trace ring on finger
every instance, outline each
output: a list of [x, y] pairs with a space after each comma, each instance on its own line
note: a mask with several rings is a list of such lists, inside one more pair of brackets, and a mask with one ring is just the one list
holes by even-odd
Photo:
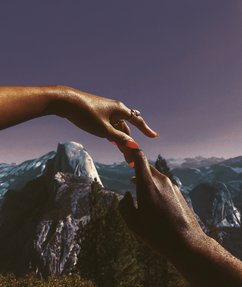
[[132, 109], [130, 110], [131, 114], [130, 118], [132, 119], [133, 117], [137, 117], [141, 116], [141, 115], [140, 111], [139, 111], [135, 109]]

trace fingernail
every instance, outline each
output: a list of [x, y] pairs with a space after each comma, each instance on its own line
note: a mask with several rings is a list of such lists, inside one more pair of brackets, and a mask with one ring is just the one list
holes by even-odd
[[134, 162], [130, 162], [129, 164], [131, 168], [134, 168], [135, 164]]
[[160, 138], [160, 136], [157, 132], [154, 137], [156, 138]]
[[135, 141], [129, 140], [128, 140], [125, 145], [127, 147], [133, 149], [138, 149], [139, 147], [139, 146]]
[[117, 143], [115, 141], [111, 141], [112, 144], [116, 146], [117, 146]]

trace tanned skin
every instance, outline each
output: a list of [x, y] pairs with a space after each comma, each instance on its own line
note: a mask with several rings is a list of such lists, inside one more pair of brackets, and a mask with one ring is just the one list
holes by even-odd
[[130, 137], [130, 129], [125, 121], [129, 121], [149, 137], [157, 137], [157, 133], [150, 129], [142, 117], [131, 117], [130, 109], [121, 102], [89, 94], [64, 86], [49, 86], [45, 87], [0, 87], [0, 130], [31, 119], [48, 115], [56, 115], [66, 118], [80, 128], [94, 135], [105, 138], [117, 145], [124, 155], [128, 162], [134, 161], [136, 176], [133, 180], [136, 184], [138, 206], [136, 207], [130, 193], [126, 193], [120, 204], [120, 211], [124, 219], [131, 230], [159, 254], [165, 255], [189, 281], [194, 287], [233, 287], [242, 286], [242, 262], [235, 258], [213, 239], [204, 234], [192, 212], [185, 201], [179, 189], [165, 176], [157, 171], [154, 167], [150, 166], [143, 152], [136, 149], [131, 149], [127, 142], [137, 143]]
[[144, 134], [149, 137], [158, 137], [157, 133], [152, 130], [141, 117], [132, 117], [130, 109], [125, 106], [122, 102], [90, 94], [65, 86], [57, 85], [58, 86], [35, 87], [0, 87], [0, 130], [31, 119], [48, 115], [56, 115], [67, 119], [80, 128], [99, 137], [105, 138], [115, 144], [120, 146], [128, 163], [132, 162], [130, 150], [126, 145], [129, 141], [134, 142], [130, 135], [130, 130], [126, 122], [127, 121], [138, 128]]
[[139, 151], [133, 153], [135, 165], [136, 177], [132, 180], [136, 183], [137, 199], [137, 208], [130, 193], [126, 193], [120, 204], [120, 211], [124, 219], [131, 230], [159, 254], [165, 255], [184, 276], [191, 285], [195, 287], [236, 287], [242, 286], [242, 262], [235, 258], [213, 239], [204, 234], [193, 213], [187, 204], [177, 186], [173, 185], [169, 178], [162, 174], [149, 164], [143, 152]]
[[66, 118], [82, 129], [99, 137], [104, 137], [122, 144], [126, 141], [131, 139], [128, 135], [130, 132], [127, 125], [123, 128], [125, 132], [117, 130], [113, 125], [120, 120], [126, 120], [133, 124], [145, 134], [150, 137], [155, 137], [158, 135], [153, 130], [152, 131], [141, 117], [131, 117], [130, 109], [125, 106], [122, 102], [86, 93], [64, 86], [49, 86], [45, 87], [0, 87], [0, 130], [28, 120], [50, 114], [61, 116]]

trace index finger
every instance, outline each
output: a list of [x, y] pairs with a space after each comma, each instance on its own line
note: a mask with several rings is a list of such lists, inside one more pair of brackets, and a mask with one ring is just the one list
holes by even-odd
[[132, 114], [132, 110], [122, 103], [120, 105], [120, 112], [121, 112], [120, 116], [124, 119], [128, 121], [133, 125], [137, 127], [140, 131], [149, 137], [159, 137], [159, 135], [153, 130], [149, 127], [145, 121], [140, 115], [138, 116], [136, 116]]
[[141, 181], [147, 180], [152, 181], [152, 171], [151, 173], [150, 165], [147, 159], [147, 158], [142, 150], [133, 150], [133, 157], [135, 165], [135, 170], [137, 179]]
[[134, 152], [134, 158], [136, 177], [136, 188], [138, 205], [139, 207], [143, 207], [146, 205], [147, 201], [150, 197], [154, 184], [152, 174], [149, 163], [145, 155], [141, 150]]

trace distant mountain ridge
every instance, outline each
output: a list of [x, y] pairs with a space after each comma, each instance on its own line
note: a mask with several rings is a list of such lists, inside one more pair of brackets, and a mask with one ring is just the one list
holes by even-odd
[[[125, 162], [108, 165], [94, 162], [86, 150], [81, 144], [73, 142], [67, 142], [58, 144], [57, 151], [52, 151], [36, 159], [26, 161], [20, 164], [0, 164], [0, 271], [6, 271], [24, 275], [29, 269], [43, 276], [54, 274], [70, 273], [75, 266], [79, 250], [79, 246], [76, 240], [76, 235], [80, 227], [80, 223], [88, 220], [89, 213], [87, 203], [91, 182], [96, 180], [105, 187], [103, 191], [107, 200], [114, 193], [122, 194], [129, 189], [135, 196], [135, 186], [129, 181], [134, 172]], [[225, 247], [242, 259], [241, 213], [242, 209], [242, 156], [225, 160], [213, 157], [209, 158], [197, 157], [193, 159], [175, 160], [167, 160], [172, 168], [172, 173], [182, 182], [180, 187], [187, 201], [196, 213], [205, 231], [210, 234], [215, 232], [223, 241]]]
[[194, 168], [198, 168], [215, 164], [225, 161], [225, 159], [221, 157], [220, 158], [216, 157], [208, 157], [208, 158], [200, 156], [198, 156], [193, 158], [175, 159], [167, 159], [167, 161], [168, 165], [172, 168], [177, 168], [181, 167], [183, 168], [187, 167]]

